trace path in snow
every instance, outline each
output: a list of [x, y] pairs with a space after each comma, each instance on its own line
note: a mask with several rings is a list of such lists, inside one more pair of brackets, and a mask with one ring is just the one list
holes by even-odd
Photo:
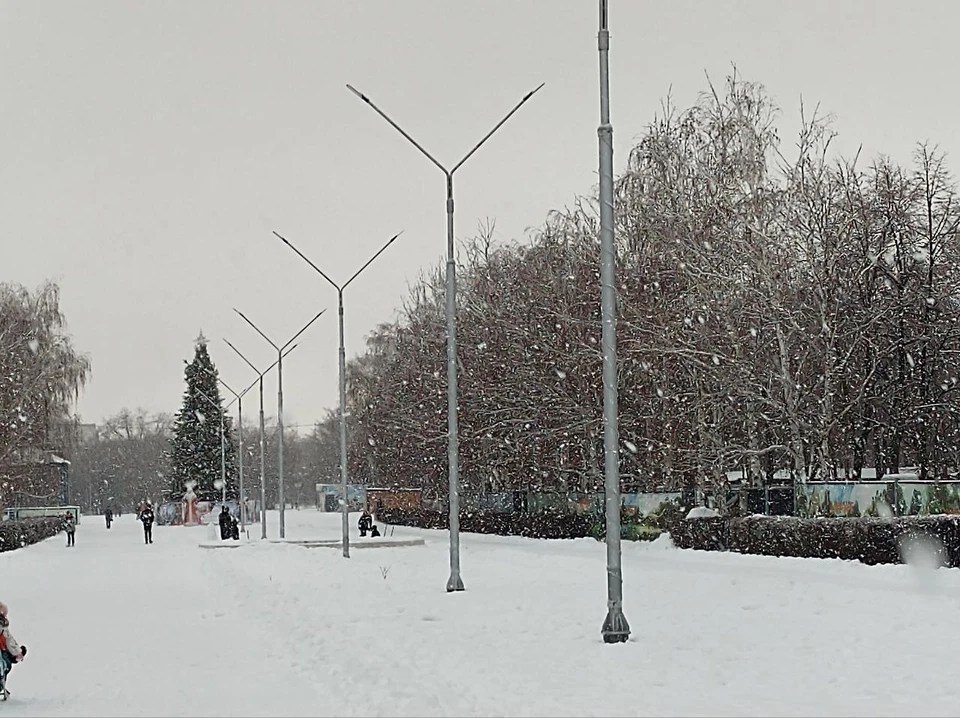
[[[144, 546], [133, 517], [123, 516], [109, 533], [99, 517], [84, 517], [75, 549], [65, 549], [62, 537], [0, 557], [6, 580], [0, 599], [9, 602], [15, 634], [33, 650], [10, 679], [14, 698], [0, 709], [6, 715], [226, 715], [409, 716], [578, 715], [956, 715], [958, 692], [953, 679], [953, 648], [960, 640], [960, 571], [921, 572], [909, 567], [870, 567], [842, 562], [695, 553], [637, 544], [624, 545], [626, 613], [635, 633], [628, 645], [606, 646], [598, 640], [606, 593], [603, 545], [591, 540], [560, 542], [464, 535], [463, 547], [464, 593], [445, 594], [448, 563], [445, 533], [397, 528], [397, 535], [426, 536], [426, 547], [357, 550], [348, 562], [335, 549], [257, 543], [234, 550], [204, 550], [207, 528], [157, 527], [154, 545]], [[289, 538], [335, 538], [340, 518], [304, 510], [286, 514]]]

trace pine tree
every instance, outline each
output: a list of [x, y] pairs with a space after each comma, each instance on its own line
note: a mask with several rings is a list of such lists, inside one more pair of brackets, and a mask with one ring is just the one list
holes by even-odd
[[181, 410], [176, 415], [171, 449], [170, 486], [170, 498], [177, 499], [184, 493], [187, 481], [197, 481], [195, 490], [200, 500], [220, 500], [222, 492], [213, 485], [221, 476], [221, 416], [223, 420], [226, 462], [227, 498], [237, 498], [236, 448], [231, 433], [232, 423], [229, 416], [225, 416], [216, 369], [208, 353], [206, 340], [201, 333], [197, 339], [194, 360], [185, 367], [186, 389]]

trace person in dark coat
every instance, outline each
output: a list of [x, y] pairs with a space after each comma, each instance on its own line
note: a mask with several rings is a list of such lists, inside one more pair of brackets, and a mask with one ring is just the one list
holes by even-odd
[[73, 513], [68, 512], [64, 518], [63, 525], [67, 538], [67, 547], [71, 547], [75, 545], [76, 520]]
[[367, 532], [371, 530], [372, 524], [372, 516], [365, 508], [360, 517], [358, 524], [361, 538], [362, 537], [366, 536]]
[[221, 510], [219, 521], [221, 540], [226, 540], [232, 538], [234, 531], [233, 527], [234, 521], [228, 507], [224, 505]]
[[146, 503], [139, 513], [138, 518], [141, 521], [143, 525], [145, 544], [152, 544], [152, 528], [155, 518], [152, 508], [150, 503]]
[[113, 512], [111, 508], [107, 508], [104, 513], [106, 525], [107, 529], [110, 529], [113, 519]]

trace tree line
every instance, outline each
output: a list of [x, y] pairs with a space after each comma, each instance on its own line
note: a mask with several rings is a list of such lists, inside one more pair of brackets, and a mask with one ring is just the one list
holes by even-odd
[[[172, 469], [176, 417], [169, 414], [125, 409], [99, 424], [97, 440], [84, 442], [77, 446], [72, 456], [71, 487], [75, 501], [86, 510], [97, 512], [107, 508], [131, 510], [145, 500], [161, 502], [169, 498], [178, 498], [183, 491]], [[312, 431], [301, 435], [286, 429], [284, 433], [284, 461], [285, 495], [289, 506], [314, 507], [316, 499], [315, 483], [339, 483], [336, 424], [329, 420], [317, 424]], [[242, 451], [246, 494], [250, 498], [260, 499], [260, 458], [259, 425], [244, 420], [242, 446], [236, 433], [231, 426], [231, 439], [236, 458], [228, 469], [229, 496], [236, 496], [239, 455]], [[280, 505], [277, 467], [278, 427], [274, 417], [265, 419], [265, 471], [267, 506], [272, 509]], [[219, 452], [206, 462], [219, 475]], [[199, 493], [208, 493], [200, 486]]]
[[[857, 477], [867, 465], [888, 473], [914, 465], [925, 478], [956, 471], [960, 438], [956, 404], [960, 322], [960, 250], [956, 185], [939, 150], [918, 145], [912, 163], [838, 156], [829, 117], [801, 110], [802, 126], [795, 143], [784, 143], [777, 129], [780, 112], [763, 87], [733, 74], [719, 87], [711, 84], [691, 107], [680, 111], [669, 100], [632, 148], [616, 184], [618, 328], [621, 466], [624, 487], [645, 490], [683, 488], [722, 489], [732, 468], [758, 484], [785, 470], [801, 481]], [[458, 306], [461, 471], [467, 493], [518, 489], [587, 492], [602, 490], [602, 402], [599, 287], [599, 219], [596, 196], [585, 196], [552, 213], [526, 241], [497, 242], [490, 224], [460, 247]], [[443, 266], [426, 269], [404, 299], [396, 320], [373, 329], [363, 352], [348, 364], [349, 465], [352, 481], [424, 488], [427, 498], [445, 496], [447, 427]], [[122, 481], [133, 493], [169, 494], [179, 472], [171, 462], [169, 435], [177, 421], [197, 415], [196, 408], [129, 433], [117, 416], [108, 422], [85, 482], [114, 481], [94, 468], [126, 465], [119, 452], [142, 446], [144, 465]], [[339, 481], [338, 417], [330, 412], [309, 436], [284, 439], [287, 497], [313, 501], [313, 484]], [[231, 445], [242, 450], [251, 488], [259, 482], [259, 443], [253, 426], [245, 427], [243, 447], [231, 427]], [[268, 504], [276, 504], [276, 428], [270, 425], [267, 462]], [[25, 431], [5, 414], [4, 431]], [[81, 384], [89, 365], [68, 375]]]
[[[956, 470], [960, 440], [956, 401], [960, 326], [960, 250], [956, 185], [937, 149], [921, 144], [908, 167], [881, 156], [871, 161], [836, 156], [829, 117], [805, 113], [795, 147], [786, 148], [777, 131], [779, 111], [762, 86], [732, 74], [721, 88], [711, 84], [692, 107], [681, 111], [668, 102], [631, 150], [625, 171], [616, 179], [621, 470], [624, 484], [642, 489], [721, 488], [734, 468], [758, 484], [784, 469], [800, 480], [858, 477], [864, 465], [895, 473], [901, 466], [917, 466], [925, 477]], [[461, 472], [467, 492], [519, 489], [602, 491], [602, 401], [599, 287], [599, 218], [596, 197], [584, 197], [550, 215], [529, 241], [498, 245], [489, 226], [461, 248], [458, 308]], [[411, 288], [396, 322], [380, 325], [368, 338], [366, 351], [349, 365], [350, 459], [353, 475], [362, 477], [372, 461], [392, 484], [420, 486], [442, 497], [446, 483], [446, 394], [443, 273], [438, 265]]]

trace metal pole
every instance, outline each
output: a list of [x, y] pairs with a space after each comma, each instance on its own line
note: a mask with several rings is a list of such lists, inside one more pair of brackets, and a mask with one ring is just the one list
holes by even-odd
[[459, 472], [456, 335], [456, 290], [453, 230], [454, 223], [453, 175], [471, 156], [537, 92], [543, 87], [543, 83], [528, 93], [468, 152], [449, 170], [435, 158], [365, 95], [349, 84], [347, 88], [367, 104], [414, 146], [429, 160], [444, 173], [447, 181], [446, 209], [447, 213], [447, 260], [446, 281], [448, 412], [448, 460], [450, 531], [450, 555], [451, 573], [447, 583], [447, 592], [464, 591], [459, 559]]
[[238, 427], [239, 457], [239, 493], [240, 521], [241, 533], [245, 534], [245, 513], [246, 511], [244, 489], [244, 470], [243, 457], [244, 449], [242, 427], [242, 395], [238, 395]]
[[338, 292], [339, 342], [338, 358], [339, 363], [340, 437], [340, 457], [342, 492], [341, 500], [343, 557], [349, 558], [349, 523], [346, 409], [346, 387], [343, 291], [392, 244], [403, 232], [398, 233], [392, 237], [355, 272], [343, 285], [339, 285], [282, 235], [275, 231], [272, 233], [292, 250], [312, 268]]
[[339, 332], [339, 390], [340, 412], [340, 461], [342, 492], [342, 551], [345, 558], [350, 558], [349, 541], [348, 471], [347, 460], [346, 394], [344, 320], [343, 291], [339, 288], [338, 293]]
[[260, 441], [260, 483], [261, 505], [261, 539], [267, 539], [266, 515], [265, 464], [265, 430], [264, 407], [263, 384], [263, 374], [259, 375], [259, 419]]
[[[263, 378], [273, 367], [278, 365], [279, 361], [272, 364], [263, 372], [259, 371], [255, 365], [228, 340], [224, 339], [225, 343], [258, 375], [259, 396], [260, 460], [261, 533], [261, 539], [266, 539], [266, 500], [265, 477], [265, 429], [263, 383]], [[278, 348], [278, 352], [285, 356], [289, 355], [298, 345], [294, 344], [288, 348]], [[265, 335], [243, 315], [237, 312], [260, 333], [262, 337], [276, 347]], [[320, 316], [319, 314], [294, 337], [294, 339]], [[243, 394], [253, 388], [253, 383], [244, 390]]]
[[[276, 365], [278, 369], [278, 427], [279, 433], [278, 468], [278, 474], [280, 513], [279, 523], [280, 529], [280, 538], [285, 538], [285, 504], [283, 462], [283, 404], [282, 381], [282, 360], [285, 355], [290, 353], [296, 345], [291, 346], [296, 339], [302, 334], [318, 319], [325, 313], [326, 309], [320, 311], [308, 322], [283, 346], [279, 346], [275, 343], [258, 327], [235, 307], [234, 311], [277, 351], [278, 359], [270, 368]], [[234, 348], [234, 349], [253, 369], [253, 365]]]
[[450, 544], [450, 575], [446, 587], [447, 592], [463, 591], [465, 587], [460, 572], [459, 527], [459, 470], [458, 415], [457, 349], [456, 326], [456, 277], [455, 258], [453, 177], [452, 173], [447, 173], [446, 180], [447, 248], [446, 279], [447, 370], [448, 393], [448, 477]]
[[225, 432], [224, 411], [220, 408], [220, 428], [221, 450], [221, 465], [222, 497], [222, 502], [225, 503], [226, 497], [226, 479], [225, 456]]
[[630, 637], [630, 629], [622, 609], [622, 583], [620, 514], [621, 510], [619, 460], [618, 415], [618, 381], [616, 343], [616, 309], [614, 228], [615, 216], [613, 189], [613, 129], [610, 121], [608, 56], [609, 34], [607, 27], [607, 0], [600, 0], [600, 27], [598, 38], [600, 69], [600, 124], [598, 128], [599, 147], [600, 201], [600, 275], [601, 281], [603, 409], [608, 611], [602, 627], [602, 636], [605, 643], [625, 642]]
[[278, 453], [278, 491], [280, 508], [279, 519], [279, 533], [281, 539], [285, 538], [285, 500], [284, 485], [283, 462], [283, 445], [284, 435], [283, 412], [282, 369], [282, 351], [278, 350], [278, 432], [279, 436]]

